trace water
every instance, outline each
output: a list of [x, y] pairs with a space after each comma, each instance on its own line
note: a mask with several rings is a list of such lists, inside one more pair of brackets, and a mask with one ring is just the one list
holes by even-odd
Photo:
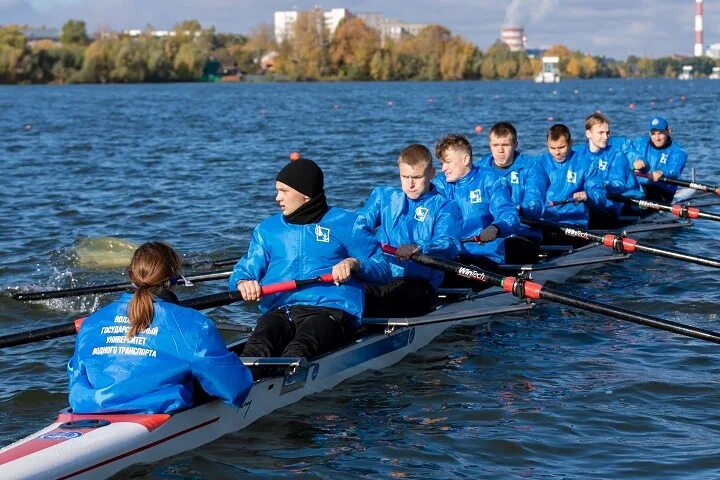
[[[294, 150], [323, 165], [331, 204], [356, 209], [376, 184], [396, 182], [396, 154], [411, 141], [428, 145], [450, 130], [468, 134], [478, 155], [487, 152], [486, 132], [494, 121], [510, 120], [517, 126], [522, 150], [540, 152], [547, 128], [554, 122], [566, 122], [581, 142], [584, 116], [599, 108], [611, 117], [614, 134], [643, 134], [651, 114], [663, 114], [671, 123], [674, 138], [685, 147], [700, 182], [719, 183], [720, 124], [717, 115], [720, 82], [656, 80], [639, 81], [595, 80], [546, 85], [518, 82], [80, 86], [3, 87], [0, 92], [3, 174], [0, 193], [0, 331], [7, 333], [63, 323], [115, 298], [107, 295], [22, 304], [9, 298], [12, 291], [88, 285], [125, 280], [121, 268], [103, 269], [82, 265], [74, 251], [80, 241], [109, 236], [136, 243], [158, 238], [171, 242], [191, 262], [242, 255], [254, 224], [275, 211], [273, 177]], [[390, 369], [364, 374], [267, 417], [243, 431], [155, 465], [135, 468], [123, 474], [153, 478], [245, 478], [262, 477], [341, 478], [716, 478], [720, 469], [720, 395], [716, 386], [720, 365], [718, 346], [554, 305], [541, 305], [530, 315], [512, 316], [449, 331], [426, 348]], [[636, 254], [630, 261], [584, 272], [558, 288], [564, 291], [706, 329], [720, 330], [716, 305], [720, 298], [717, 275], [701, 267]], [[0, 445], [7, 444], [47, 424], [66, 403], [65, 363], [72, 352], [72, 337], [3, 350], [0, 361]], [[691, 229], [651, 239], [655, 245], [718, 258], [718, 227], [702, 220]], [[255, 315], [239, 305], [208, 312], [217, 321], [251, 324]], [[181, 298], [220, 291], [225, 284], [212, 282], [179, 291]], [[476, 124], [485, 127], [483, 135], [474, 134]]]

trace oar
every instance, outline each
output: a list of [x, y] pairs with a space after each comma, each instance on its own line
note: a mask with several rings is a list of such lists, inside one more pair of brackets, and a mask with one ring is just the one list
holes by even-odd
[[576, 226], [563, 224], [557, 224], [545, 221], [529, 219], [522, 217], [522, 222], [530, 226], [546, 228], [556, 230], [569, 237], [578, 238], [594, 241], [612, 249], [620, 253], [631, 253], [636, 251], [711, 267], [716, 268], [720, 268], [720, 261], [712, 259], [694, 256], [672, 250], [662, 249], [651, 246], [639, 244], [636, 240], [620, 235], [608, 233], [602, 235], [583, 230]]
[[[61, 325], [41, 328], [0, 337], [0, 348], [9, 347], [72, 335], [78, 332], [85, 318], [78, 318], [72, 322]], [[228, 291], [194, 298], [181, 301], [180, 305], [199, 310], [231, 304], [242, 300], [240, 293]], [[315, 278], [299, 280], [293, 280], [265, 285], [261, 287], [262, 294], [266, 295], [289, 291], [311, 284], [333, 282], [332, 274], [326, 274]]]
[[[133, 287], [132, 283], [127, 282], [125, 283], [116, 283], [93, 286], [54, 290], [48, 291], [26, 292], [16, 292], [11, 295], [13, 299], [21, 301], [28, 301], [77, 296], [100, 293], [104, 293], [122, 291]], [[229, 278], [233, 271], [224, 271], [220, 272], [206, 272], [177, 278], [177, 284], [190, 286], [195, 283]]]
[[[596, 302], [550, 289], [534, 282], [519, 277], [503, 276], [482, 270], [475, 267], [422, 254], [418, 252], [411, 257], [416, 262], [430, 267], [452, 273], [467, 279], [497, 286], [519, 298], [543, 299], [647, 326], [715, 343], [720, 344], [720, 333], [706, 330], [642, 314], [632, 311]], [[397, 248], [384, 245], [382, 250], [393, 255]]]
[[[697, 190], [713, 193], [720, 196], [720, 186], [711, 186], [693, 182], [677, 179], [669, 178], [663, 175], [658, 180], [658, 182], [662, 182], [667, 184], [685, 187]], [[635, 172], [635, 175], [640, 177], [647, 178], [651, 178], [651, 174], [639, 172]]]
[[698, 218], [716, 221], [720, 221], [720, 215], [713, 214], [705, 212], [701, 212], [698, 208], [684, 204], [673, 204], [671, 205], [626, 197], [608, 192], [606, 195], [608, 199], [622, 202], [628, 204], [634, 204], [641, 208], [646, 209], [669, 212], [676, 216], [683, 218], [697, 219]]
[[548, 207], [553, 207], [563, 205], [574, 202], [574, 199], [570, 198], [570, 199], [561, 200], [557, 201], [548, 201]]

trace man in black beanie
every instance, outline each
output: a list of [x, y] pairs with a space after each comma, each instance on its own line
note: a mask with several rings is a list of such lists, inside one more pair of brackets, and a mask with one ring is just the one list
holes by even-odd
[[[363, 314], [364, 294], [362, 282], [385, 283], [391, 279], [390, 269], [373, 234], [355, 214], [339, 208], [328, 206], [324, 191], [323, 171], [310, 159], [299, 159], [284, 166], [276, 177], [276, 198], [282, 213], [269, 217], [255, 228], [246, 254], [237, 262], [229, 281], [230, 291], [238, 290], [246, 301], [260, 300], [261, 316], [243, 351], [243, 356], [278, 356], [311, 358], [340, 347], [354, 338]], [[332, 272], [333, 282], [303, 287], [297, 290], [262, 296], [261, 285], [293, 280], [314, 278]]]

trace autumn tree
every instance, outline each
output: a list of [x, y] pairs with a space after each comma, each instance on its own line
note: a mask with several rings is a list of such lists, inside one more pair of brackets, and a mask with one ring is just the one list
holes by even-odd
[[60, 38], [61, 43], [65, 46], [76, 45], [85, 46], [89, 44], [89, 38], [86, 31], [86, 25], [84, 21], [80, 20], [73, 20], [69, 20], [63, 25]]
[[329, 47], [329, 57], [332, 67], [337, 71], [340, 78], [346, 78], [352, 80], [364, 80], [370, 78], [371, 63], [375, 54], [380, 48], [380, 36], [376, 29], [369, 28], [360, 18], [354, 18], [347, 21], [342, 21], [333, 35]]

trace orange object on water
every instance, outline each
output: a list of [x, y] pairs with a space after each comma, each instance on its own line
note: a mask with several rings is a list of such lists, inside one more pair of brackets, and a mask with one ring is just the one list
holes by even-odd
[[301, 157], [300, 153], [295, 151], [296, 152], [292, 152], [289, 157], [291, 161], [294, 161], [300, 159]]

